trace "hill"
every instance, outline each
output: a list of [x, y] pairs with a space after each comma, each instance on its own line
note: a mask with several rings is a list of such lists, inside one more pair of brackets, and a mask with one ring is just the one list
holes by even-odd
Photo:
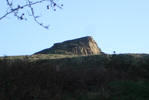
[[98, 46], [94, 39], [90, 36], [86, 36], [86, 37], [79, 38], [71, 40], [69, 40], [59, 43], [54, 44], [51, 48], [48, 48], [40, 51], [34, 54], [60, 54], [75, 55], [90, 55], [97, 54], [101, 54], [102, 52], [100, 48], [98, 48]]
[[64, 56], [56, 54], [55, 59], [53, 54], [50, 55], [41, 55], [43, 56], [38, 55], [30, 56], [8, 57], [0, 58], [0, 99], [3, 100], [100, 100], [148, 100], [149, 98], [148, 94], [149, 94], [149, 54], [123, 54], [115, 55], [117, 54], [112, 55], [104, 54], [100, 55], [80, 56]]

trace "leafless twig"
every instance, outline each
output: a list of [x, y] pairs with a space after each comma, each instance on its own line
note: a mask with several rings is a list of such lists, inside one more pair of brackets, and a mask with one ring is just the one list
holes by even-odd
[[47, 9], [51, 8], [50, 7], [55, 11], [56, 10], [55, 7], [62, 9], [62, 6], [64, 5], [60, 5], [60, 6], [55, 2], [52, 0], [42, 0], [31, 2], [33, 1], [27, 0], [27, 2], [23, 5], [17, 5], [17, 7], [14, 7], [13, 2], [12, 0], [11, 2], [8, 0], [6, 0], [6, 2], [8, 6], [9, 9], [8, 10], [4, 15], [0, 17], [0, 21], [1, 20], [7, 16], [11, 14], [14, 14], [14, 16], [21, 20], [24, 20], [24, 15], [26, 14], [22, 13], [23, 14], [19, 15], [19, 11], [22, 9], [27, 8], [29, 8], [31, 12], [31, 15], [36, 23], [41, 26], [47, 29], [48, 29], [48, 26], [47, 25], [43, 25], [43, 23], [42, 23], [37, 20], [39, 16], [36, 16], [35, 13], [33, 6], [34, 5], [42, 3], [46, 1], [50, 2], [50, 5], [47, 5]]

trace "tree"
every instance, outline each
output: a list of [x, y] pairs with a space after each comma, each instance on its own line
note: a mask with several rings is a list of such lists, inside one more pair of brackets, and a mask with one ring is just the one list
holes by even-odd
[[[0, 20], [4, 19], [5, 17], [11, 14], [14, 14], [15, 17], [20, 20], [26, 20], [28, 19], [24, 17], [27, 15], [28, 15], [32, 17], [37, 24], [47, 29], [50, 27], [48, 25], [44, 25], [42, 22], [38, 21], [38, 18], [41, 16], [35, 15], [36, 10], [34, 8], [37, 4], [41, 4], [46, 2], [47, 6], [46, 4], [46, 8], [47, 10], [51, 9], [55, 11], [56, 11], [56, 8], [62, 9], [63, 4], [61, 4], [61, 5], [56, 2], [57, 1], [51, 0], [23, 0], [17, 1], [19, 0], [15, 1], [17, 0], [5, 0], [8, 7], [7, 11], [3, 14], [5, 15], [0, 16]], [[30, 10], [30, 14], [27, 14], [24, 9], [26, 9]]]

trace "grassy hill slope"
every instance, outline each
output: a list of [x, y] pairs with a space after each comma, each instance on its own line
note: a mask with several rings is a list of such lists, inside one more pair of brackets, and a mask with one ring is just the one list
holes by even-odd
[[0, 100], [148, 100], [149, 98], [149, 55], [145, 54], [121, 54], [117, 55], [104, 55], [82, 56], [58, 55], [40, 55], [26, 56], [10, 57], [6, 57], [0, 58]]

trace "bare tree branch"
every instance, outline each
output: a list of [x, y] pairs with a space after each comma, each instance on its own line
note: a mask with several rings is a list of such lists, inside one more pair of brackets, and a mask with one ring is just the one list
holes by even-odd
[[47, 11], [50, 7], [55, 11], [56, 10], [55, 7], [60, 8], [58, 9], [62, 9], [62, 6], [64, 5], [60, 5], [60, 6], [55, 2], [52, 0], [41, 0], [33, 2], [29, 0], [27, 0], [27, 1], [24, 5], [18, 4], [16, 8], [15, 6], [14, 8], [13, 1], [10, 2], [9, 0], [6, 0], [6, 2], [9, 8], [7, 12], [2, 16], [1, 15], [0, 20], [4, 19], [6, 17], [11, 14], [14, 14], [15, 17], [17, 17], [17, 19], [24, 20], [25, 19], [24, 16], [26, 14], [22, 13], [23, 14], [19, 15], [19, 11], [22, 9], [27, 8], [29, 8], [31, 12], [31, 15], [36, 23], [41, 26], [47, 29], [48, 29], [48, 26], [47, 25], [43, 25], [43, 23], [42, 23], [37, 20], [39, 17], [40, 16], [36, 16], [35, 13], [33, 6], [34, 5], [42, 3], [46, 1], [50, 2], [50, 5], [47, 5]]

